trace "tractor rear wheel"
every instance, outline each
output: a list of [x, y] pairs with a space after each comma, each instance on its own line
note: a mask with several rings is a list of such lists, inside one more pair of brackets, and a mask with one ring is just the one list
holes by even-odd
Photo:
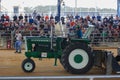
[[33, 60], [28, 58], [26, 59], [22, 62], [22, 68], [24, 72], [33, 72], [33, 71], [35, 68], [35, 64]]
[[63, 51], [63, 55], [61, 57], [61, 61], [63, 66], [66, 70], [67, 71], [73, 74], [83, 74], [89, 71], [92, 67], [94, 62], [93, 61], [93, 56], [92, 56], [90, 47], [88, 47], [88, 45], [84, 43], [71, 43], [71, 44], [67, 46], [65, 50]]

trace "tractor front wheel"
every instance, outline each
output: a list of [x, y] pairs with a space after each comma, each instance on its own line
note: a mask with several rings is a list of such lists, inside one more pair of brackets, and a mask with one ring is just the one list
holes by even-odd
[[22, 68], [24, 72], [33, 72], [33, 71], [35, 68], [35, 64], [33, 60], [28, 58], [26, 59], [22, 62]]

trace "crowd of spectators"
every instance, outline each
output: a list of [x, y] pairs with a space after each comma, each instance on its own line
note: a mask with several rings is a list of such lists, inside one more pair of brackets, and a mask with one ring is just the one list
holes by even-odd
[[[105, 36], [105, 38], [113, 39], [113, 35], [116, 40], [120, 37], [120, 20], [119, 16], [115, 15], [117, 16], [112, 16], [112, 15], [108, 17], [107, 16], [103, 17], [102, 18], [99, 14], [96, 16], [91, 16], [87, 15], [86, 17], [79, 16], [79, 14], [74, 15], [76, 16], [71, 15], [73, 14], [69, 15], [69, 14], [65, 16], [67, 17], [61, 17], [61, 21], [64, 26], [65, 24], [65, 27], [69, 30], [68, 34], [71, 36], [72, 36], [76, 35], [76, 31], [77, 33], [77, 37], [80, 38], [81, 38], [84, 33], [89, 26], [89, 24], [95, 25], [95, 30], [93, 32], [94, 35], [99, 37], [101, 36]], [[12, 19], [10, 19], [9, 15], [5, 14], [2, 15], [0, 21], [0, 30], [5, 30], [5, 32], [10, 31], [14, 31], [18, 30], [24, 32], [31, 31], [38, 32], [40, 35], [49, 34], [50, 26], [53, 25], [51, 26], [56, 27], [54, 26], [57, 22], [57, 20], [56, 16], [51, 15], [49, 16], [48, 14], [42, 15], [44, 14], [39, 14], [35, 11], [31, 14], [24, 14], [26, 15], [21, 14], [17, 16], [18, 15], [14, 15]]]
[[81, 30], [83, 34], [84, 34], [84, 33], [89, 26], [91, 24], [95, 26], [95, 30], [92, 32], [91, 36], [94, 36], [94, 39], [98, 40], [96, 41], [101, 40], [103, 40], [104, 37], [104, 40], [110, 41], [115, 40], [113, 41], [118, 41], [120, 38], [120, 17], [118, 15], [114, 16], [110, 15], [109, 17], [105, 16], [106, 17], [102, 17], [98, 14], [97, 16], [92, 15], [94, 16], [90, 16], [88, 14], [87, 16], [83, 18], [84, 17], [81, 17], [77, 14], [74, 18], [71, 14], [70, 16], [68, 15], [67, 14], [66, 26], [69, 27], [70, 27], [70, 31], [70, 32], [74, 33], [73, 32], [75, 31], [71, 31], [72, 30], [75, 30], [76, 27], [79, 27]]
[[47, 29], [49, 32], [50, 26], [54, 24], [53, 16], [51, 14], [50, 18], [47, 14], [45, 16], [37, 14], [33, 13], [35, 14], [28, 14], [30, 15], [26, 14], [23, 16], [23, 14], [18, 15], [20, 16], [14, 15], [12, 19], [10, 19], [10, 18], [6, 13], [4, 16], [4, 13], [1, 17], [0, 22], [0, 30], [4, 30], [6, 32], [19, 30], [18, 31], [24, 32], [31, 31], [38, 32], [42, 32], [43, 28], [44, 29], [45, 33]]

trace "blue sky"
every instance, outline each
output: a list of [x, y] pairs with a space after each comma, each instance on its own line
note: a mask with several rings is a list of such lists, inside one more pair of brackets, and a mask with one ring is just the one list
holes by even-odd
[[[24, 6], [33, 7], [39, 5], [44, 5], [42, 6], [49, 5], [57, 5], [57, 0], [2, 0], [2, 3], [0, 3], [10, 11], [12, 11], [13, 6], [18, 6], [23, 7]], [[117, 0], [77, 0], [77, 7], [86, 7], [90, 8], [91, 7], [106, 8], [112, 8], [116, 9], [117, 7]], [[75, 7], [75, 0], [64, 0], [65, 4], [68, 6]]]

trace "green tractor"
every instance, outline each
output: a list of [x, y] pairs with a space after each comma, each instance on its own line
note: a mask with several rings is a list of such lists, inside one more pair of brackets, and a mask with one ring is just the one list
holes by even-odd
[[[27, 36], [23, 39], [25, 39], [26, 50], [25, 54], [26, 58], [22, 63], [22, 68], [24, 72], [33, 72], [35, 68], [35, 62], [30, 58], [39, 58], [37, 59], [46, 58], [54, 58], [55, 60], [55, 64], [53, 65], [57, 65], [57, 59], [59, 59], [60, 63], [61, 63], [65, 70], [73, 74], [83, 74], [88, 72], [92, 67], [94, 62], [93, 61], [93, 56], [91, 48], [89, 46], [90, 40], [88, 39], [87, 38], [93, 30], [95, 28], [92, 26], [90, 26], [87, 30], [83, 37], [84, 38], [78, 39], [80, 38], [71, 38], [60, 36], [53, 36], [53, 34], [50, 34], [52, 35], [48, 37], [40, 36], [39, 37], [31, 36], [27, 37]], [[52, 32], [52, 29], [51, 30]]]

